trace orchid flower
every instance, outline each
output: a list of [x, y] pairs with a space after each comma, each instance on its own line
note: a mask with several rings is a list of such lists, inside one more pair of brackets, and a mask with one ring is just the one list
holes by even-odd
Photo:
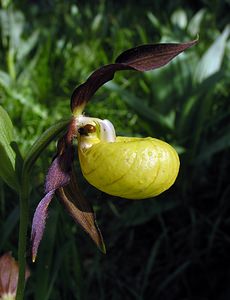
[[[11, 255], [10, 253], [4, 253], [0, 258], [0, 300], [14, 300], [16, 296], [16, 293], [18, 281], [19, 268], [18, 264], [15, 260]], [[30, 275], [30, 271], [29, 271], [28, 267], [26, 267], [25, 280], [27, 280]]]
[[58, 140], [57, 153], [48, 171], [45, 184], [45, 195], [38, 205], [33, 218], [31, 238], [32, 242], [32, 259], [35, 261], [39, 244], [42, 238], [47, 217], [48, 207], [55, 194], [57, 195], [75, 221], [85, 230], [100, 249], [105, 253], [105, 247], [101, 233], [97, 225], [95, 215], [92, 207], [79, 188], [73, 166], [73, 162], [76, 156], [73, 141], [78, 139], [78, 152], [80, 163], [84, 177], [93, 185], [99, 189], [109, 194], [131, 199], [141, 199], [155, 196], [167, 189], [173, 184], [177, 176], [179, 168], [179, 159], [175, 150], [165, 142], [150, 138], [145, 139], [116, 137], [115, 130], [110, 121], [85, 116], [83, 112], [87, 103], [102, 85], [113, 79], [115, 73], [122, 70], [147, 71], [162, 67], [183, 51], [195, 44], [197, 40], [184, 43], [145, 44], [128, 50], [119, 55], [114, 63], [103, 66], [92, 73], [88, 79], [74, 90], [70, 102], [72, 116], [65, 134]]

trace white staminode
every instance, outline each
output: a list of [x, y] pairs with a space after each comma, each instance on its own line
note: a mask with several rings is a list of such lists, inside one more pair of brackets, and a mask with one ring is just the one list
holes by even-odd
[[77, 123], [76, 123], [78, 128], [83, 127], [88, 124], [95, 126], [97, 130], [97, 134], [100, 141], [105, 142], [115, 142], [116, 138], [116, 135], [115, 130], [113, 124], [108, 120], [102, 120], [98, 118], [86, 117], [82, 115], [77, 118]]
[[106, 120], [101, 120], [99, 121], [100, 129], [100, 140], [106, 142], [115, 142], [116, 138], [116, 135], [115, 130], [113, 125], [110, 121], [105, 119]]

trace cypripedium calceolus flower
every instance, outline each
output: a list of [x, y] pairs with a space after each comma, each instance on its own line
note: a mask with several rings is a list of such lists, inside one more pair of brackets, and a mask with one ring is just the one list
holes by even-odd
[[78, 140], [78, 155], [83, 175], [88, 182], [100, 190], [109, 194], [130, 199], [141, 199], [148, 198], [158, 195], [169, 188], [175, 182], [179, 169], [179, 158], [172, 146], [160, 140], [153, 138], [116, 137], [114, 127], [110, 121], [85, 116], [83, 113], [85, 106], [99, 88], [114, 77], [115, 72], [123, 70], [148, 71], [164, 66], [177, 55], [195, 44], [197, 40], [184, 43], [147, 44], [130, 49], [118, 56], [115, 63], [106, 65], [98, 69], [82, 84], [75, 89], [71, 98], [72, 117], [66, 132], [58, 142], [57, 153], [47, 174], [45, 186], [45, 196], [40, 202], [34, 215], [32, 227], [32, 257], [34, 262], [38, 247], [42, 237], [47, 216], [47, 209], [55, 193], [62, 202], [75, 221], [80, 224], [91, 237], [100, 249], [105, 253], [105, 248], [102, 236], [98, 227], [92, 207], [79, 188], [73, 168], [73, 160], [77, 155], [73, 146], [74, 139]]
[[[14, 300], [16, 296], [16, 293], [18, 281], [19, 268], [18, 264], [15, 260], [11, 255], [10, 253], [4, 253], [0, 258], [0, 300]], [[26, 268], [25, 279], [27, 280], [30, 275], [30, 272], [28, 268]]]

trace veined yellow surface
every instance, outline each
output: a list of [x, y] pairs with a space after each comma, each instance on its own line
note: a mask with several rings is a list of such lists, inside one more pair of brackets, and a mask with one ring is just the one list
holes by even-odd
[[117, 196], [130, 199], [141, 199], [153, 197], [158, 195], [169, 188], [175, 181], [178, 174], [180, 164], [178, 155], [174, 148], [165, 142], [154, 138], [150, 138], [116, 137], [116, 142], [96, 142], [89, 148], [78, 147], [79, 158], [82, 171], [84, 176], [88, 182], [100, 190], [111, 195]]

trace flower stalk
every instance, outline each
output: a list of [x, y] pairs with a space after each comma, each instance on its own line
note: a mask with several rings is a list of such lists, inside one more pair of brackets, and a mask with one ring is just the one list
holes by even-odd
[[24, 296], [25, 283], [26, 261], [26, 249], [27, 243], [26, 245], [27, 237], [28, 223], [29, 199], [29, 185], [28, 174], [25, 170], [22, 175], [20, 194], [19, 196], [20, 198], [20, 214], [19, 235], [18, 253], [19, 269], [19, 273], [17, 291], [16, 296], [16, 300], [23, 300]]

